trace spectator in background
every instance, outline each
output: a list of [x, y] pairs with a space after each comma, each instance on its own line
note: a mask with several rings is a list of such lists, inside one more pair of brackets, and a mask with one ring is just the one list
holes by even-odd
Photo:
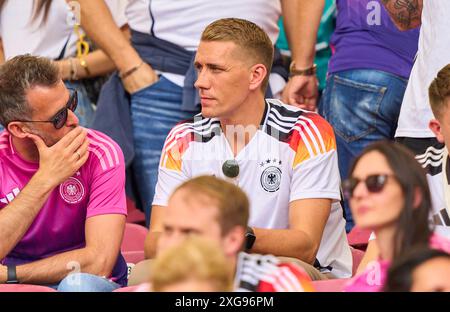
[[404, 256], [393, 263], [389, 270], [386, 285], [383, 291], [390, 292], [450, 292], [450, 254], [442, 251], [426, 248], [418, 248], [407, 252]]
[[329, 124], [317, 114], [286, 105], [277, 100], [264, 100], [273, 53], [273, 47], [267, 34], [254, 23], [240, 19], [229, 18], [218, 20], [208, 25], [203, 32], [195, 60], [198, 78], [195, 84], [201, 97], [202, 113], [174, 127], [168, 136], [162, 154], [149, 234], [146, 247], [146, 257], [153, 257], [159, 234], [162, 230], [162, 220], [169, 196], [178, 185], [191, 178], [206, 174], [225, 178], [240, 186], [250, 198], [252, 214], [249, 231], [253, 231], [256, 238], [254, 245], [250, 247], [251, 252], [297, 258], [313, 279], [347, 277], [351, 275], [351, 255], [345, 232], [345, 225], [340, 204], [340, 182], [337, 164], [334, 134]]
[[384, 0], [383, 3], [397, 27], [405, 31], [421, 25], [418, 51], [405, 94], [400, 113], [398, 125], [395, 135], [396, 140], [404, 144], [416, 154], [418, 158], [425, 158], [432, 157], [436, 150], [442, 150], [442, 143], [436, 140], [435, 134], [429, 127], [429, 121], [433, 118], [428, 93], [428, 88], [440, 69], [450, 63], [450, 37], [448, 33], [450, 26], [450, 1], [442, 0], [403, 0], [400, 6], [393, 0]]
[[8, 130], [0, 132], [0, 283], [19, 283], [45, 285], [64, 291], [110, 291], [127, 284], [127, 266], [120, 252], [120, 248], [126, 220], [125, 177], [123, 157], [119, 147], [109, 138], [102, 133], [80, 127], [74, 112], [77, 106], [77, 91], [67, 89], [61, 79], [58, 67], [46, 58], [25, 55], [14, 57], [0, 67], [0, 122]]
[[433, 233], [429, 225], [429, 218], [431, 206], [431, 199], [424, 171], [415, 159], [411, 152], [399, 144], [385, 141], [373, 144], [366, 148], [353, 164], [349, 173], [349, 178], [342, 184], [345, 195], [349, 200], [358, 228], [374, 231], [379, 252], [376, 261], [368, 265], [365, 272], [354, 277], [345, 290], [349, 291], [381, 291], [386, 281], [387, 271], [391, 263], [415, 246], [428, 246], [450, 252], [450, 240]]
[[[337, 0], [337, 19], [336, 30], [331, 39], [331, 45], [334, 52], [330, 60], [327, 83], [319, 107], [319, 112], [332, 126], [336, 134], [336, 138], [340, 175], [343, 180], [347, 177], [349, 165], [365, 146], [380, 139], [393, 139], [403, 97], [417, 48], [419, 29], [400, 32], [391, 21], [380, 0]], [[297, 25], [295, 34], [287, 34], [292, 40], [298, 40], [298, 51], [293, 59], [292, 68], [300, 70], [310, 69], [312, 74], [313, 69], [317, 31], [325, 0], [310, 1], [301, 0], [298, 8], [302, 13]], [[317, 82], [314, 74], [292, 76], [286, 90], [288, 103], [312, 110], [317, 96]], [[354, 226], [348, 203], [345, 201], [347, 232]]]
[[[249, 217], [249, 200], [243, 191], [233, 184], [211, 176], [200, 176], [185, 182], [176, 188], [169, 199], [162, 222], [162, 230], [157, 248], [158, 253], [181, 243], [188, 237], [196, 235], [209, 239], [220, 245], [227, 259], [228, 264], [233, 275], [235, 291], [273, 291], [277, 292], [290, 291], [313, 291], [311, 280], [307, 274], [299, 267], [293, 263], [282, 263], [275, 257], [270, 255], [250, 254], [242, 251], [243, 247], [247, 249], [252, 239], [251, 235], [245, 234]], [[151, 260], [147, 260], [135, 266], [130, 275], [130, 286], [143, 281], [148, 281], [152, 271]]]
[[[55, 60], [61, 72], [61, 76], [67, 87], [78, 90], [79, 105], [76, 113], [81, 126], [90, 126], [94, 116], [93, 104], [96, 100], [89, 97], [92, 92], [87, 92], [95, 88], [99, 89], [94, 79], [88, 80], [84, 78], [100, 77], [113, 71], [115, 67], [110, 58], [101, 50], [91, 51], [88, 55], [88, 50], [81, 50], [77, 53], [77, 45], [88, 43], [84, 37], [84, 31], [76, 25], [79, 21], [77, 7], [73, 3], [69, 4], [64, 0], [52, 0], [12, 1], [1, 0], [0, 5], [0, 64], [15, 56], [29, 53], [33, 55], [46, 57]], [[122, 28], [124, 34], [128, 32], [122, 0], [106, 0], [110, 11], [113, 15], [118, 28]]]
[[[335, 29], [336, 17], [336, 7], [335, 0], [325, 0], [324, 8], [317, 35], [317, 42], [314, 63], [317, 64], [317, 74], [319, 95], [322, 93], [326, 85], [326, 78], [328, 70], [328, 64], [332, 54], [330, 43], [331, 37]], [[284, 63], [288, 71], [291, 61], [291, 54], [283, 25], [283, 21], [281, 18], [279, 22], [280, 32], [276, 45], [280, 50], [284, 58]], [[286, 98], [283, 99], [287, 102]], [[285, 91], [287, 91], [286, 87]]]
[[177, 245], [166, 249], [161, 252], [152, 264], [151, 289], [157, 292], [227, 292], [233, 290], [233, 272], [230, 271], [231, 267], [222, 251], [217, 243], [207, 238], [192, 236]]
[[[429, 87], [429, 100], [434, 117], [429, 123], [430, 129], [436, 137], [437, 142], [442, 145], [439, 149], [431, 147], [425, 154], [416, 155], [416, 159], [426, 170], [428, 182], [432, 198], [432, 208], [430, 216], [430, 221], [434, 226], [435, 232], [450, 239], [450, 192], [449, 187], [450, 183], [449, 179], [450, 175], [448, 148], [450, 144], [450, 64], [441, 69]], [[363, 270], [367, 263], [375, 259], [378, 252], [377, 245], [375, 241], [375, 237], [372, 236], [362, 262], [358, 271]]]
[[[433, 216], [431, 217], [438, 233], [447, 237], [450, 239], [450, 169], [449, 165], [450, 131], [450, 64], [441, 69], [429, 87], [429, 98], [431, 109], [435, 117], [429, 121], [429, 127], [435, 135], [438, 142], [445, 145], [439, 152], [434, 155], [428, 154], [428, 157], [420, 158], [417, 155], [416, 158], [427, 170], [428, 181], [430, 186], [433, 200]], [[435, 161], [437, 157], [440, 161]]]

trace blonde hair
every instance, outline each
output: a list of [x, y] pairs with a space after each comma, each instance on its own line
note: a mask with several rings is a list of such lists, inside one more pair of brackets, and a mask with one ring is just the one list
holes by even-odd
[[450, 64], [439, 71], [436, 78], [434, 79], [429, 88], [429, 97], [431, 108], [435, 117], [439, 119], [447, 107], [446, 100], [450, 100]]
[[188, 190], [186, 201], [194, 200], [201, 203], [205, 203], [205, 208], [209, 204], [215, 205], [218, 210], [218, 215], [217, 220], [221, 228], [221, 232], [222, 236], [228, 234], [234, 227], [239, 226], [246, 228], [249, 220], [249, 202], [245, 193], [237, 186], [224, 180], [211, 176], [200, 176], [187, 181], [178, 187], [173, 193], [174, 194], [181, 190]]
[[162, 252], [155, 260], [152, 268], [153, 274], [151, 280], [153, 291], [162, 291], [167, 287], [177, 283], [193, 279], [211, 282], [213, 287], [214, 291], [232, 291], [232, 279], [231, 268], [226, 259], [225, 255], [216, 243], [208, 239], [197, 236], [190, 236], [181, 243]]
[[257, 25], [247, 20], [236, 18], [224, 18], [213, 22], [206, 27], [201, 36], [201, 41], [231, 41], [239, 47], [245, 50], [245, 55], [254, 62], [263, 64], [267, 70], [267, 74], [261, 86], [263, 92], [267, 87], [270, 73], [273, 61], [274, 50], [272, 42], [266, 33]]

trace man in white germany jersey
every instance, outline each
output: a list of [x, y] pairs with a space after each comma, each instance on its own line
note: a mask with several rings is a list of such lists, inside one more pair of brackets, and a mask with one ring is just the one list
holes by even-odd
[[247, 247], [250, 252], [296, 258], [302, 261], [302, 265], [313, 279], [336, 277], [342, 278], [351, 276], [352, 260], [344, 229], [345, 223], [340, 203], [339, 176], [334, 134], [330, 125], [317, 114], [292, 107], [275, 100], [263, 100], [273, 55], [273, 47], [266, 33], [254, 23], [240, 19], [229, 18], [219, 20], [207, 26], [202, 35], [195, 61], [198, 77], [196, 84], [201, 98], [202, 112], [192, 120], [181, 123], [172, 129], [166, 140], [161, 159], [155, 197], [153, 204], [149, 235], [146, 242], [146, 257], [154, 257], [159, 234], [163, 229], [162, 222], [169, 196], [178, 185], [191, 178], [202, 175], [213, 175], [231, 181], [243, 189], [250, 198], [251, 208]]

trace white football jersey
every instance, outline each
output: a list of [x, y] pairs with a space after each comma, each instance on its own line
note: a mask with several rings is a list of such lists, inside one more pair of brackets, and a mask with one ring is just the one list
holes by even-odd
[[[340, 204], [340, 180], [338, 168], [335, 137], [331, 126], [317, 114], [286, 105], [276, 100], [267, 100], [265, 112], [259, 129], [242, 151], [235, 157], [217, 118], [204, 118], [200, 115], [195, 116], [194, 120], [183, 122], [173, 128], [167, 137], [161, 158], [158, 180], [153, 205], [167, 206], [168, 198], [175, 188], [188, 179], [203, 175], [213, 175], [236, 184], [246, 193], [250, 201], [250, 226], [269, 229], [289, 229], [289, 204], [295, 200], [317, 198], [325, 198], [333, 200], [330, 216], [325, 227], [317, 258], [324, 272], [330, 271], [336, 276], [342, 278], [351, 276], [352, 268], [352, 258], [345, 232], [345, 222]], [[239, 175], [235, 178], [227, 178], [222, 171], [223, 163], [228, 160], [235, 160], [239, 167]]]

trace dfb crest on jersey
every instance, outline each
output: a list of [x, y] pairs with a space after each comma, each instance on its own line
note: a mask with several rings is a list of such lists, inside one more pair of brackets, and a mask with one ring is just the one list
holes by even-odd
[[260, 179], [261, 185], [264, 190], [268, 192], [275, 192], [279, 190], [281, 182], [282, 174], [281, 167], [280, 169], [282, 163], [281, 160], [275, 159], [268, 159], [260, 163], [260, 167], [265, 169], [262, 172]]
[[61, 196], [64, 200], [65, 201], [70, 204], [74, 204], [78, 203], [83, 199], [85, 192], [84, 188], [81, 182], [77, 178], [71, 177], [68, 179], [60, 185], [60, 194]]

